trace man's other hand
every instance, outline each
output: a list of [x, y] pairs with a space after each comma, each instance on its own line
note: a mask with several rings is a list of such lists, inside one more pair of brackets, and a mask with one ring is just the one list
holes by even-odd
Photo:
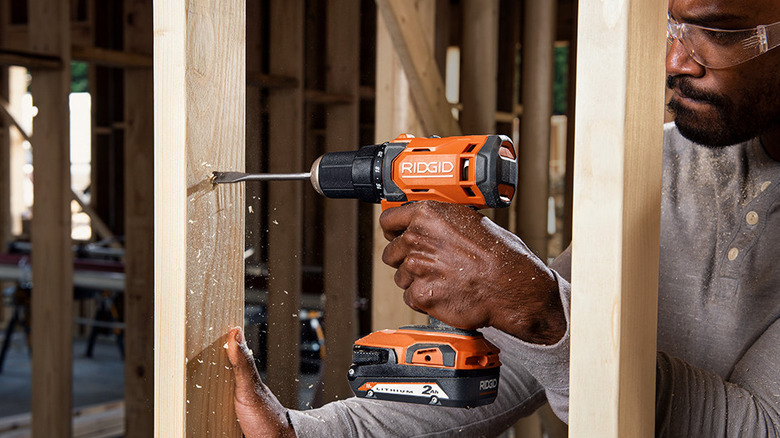
[[560, 340], [567, 328], [555, 277], [545, 264], [534, 255], [521, 240], [469, 207], [431, 201], [423, 201], [388, 209], [380, 216], [380, 224], [389, 243], [383, 252], [383, 262], [397, 269], [394, 282], [404, 290], [404, 299], [407, 305], [457, 328], [470, 329], [492, 326], [528, 342], [551, 345]]
[[247, 346], [241, 327], [236, 327], [228, 334], [228, 346], [227, 353], [232, 366], [236, 384], [234, 400], [236, 413], [243, 433], [247, 438], [274, 437], [280, 437], [291, 438], [297, 436], [287, 419], [286, 410], [262, 381], [255, 365], [253, 353]]

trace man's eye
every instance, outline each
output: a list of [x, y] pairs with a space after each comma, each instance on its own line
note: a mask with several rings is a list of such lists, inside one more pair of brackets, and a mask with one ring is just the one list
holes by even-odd
[[745, 37], [741, 32], [726, 32], [713, 30], [703, 29], [703, 33], [707, 40], [712, 43], [717, 44], [721, 46], [729, 46], [734, 45], [741, 42]]

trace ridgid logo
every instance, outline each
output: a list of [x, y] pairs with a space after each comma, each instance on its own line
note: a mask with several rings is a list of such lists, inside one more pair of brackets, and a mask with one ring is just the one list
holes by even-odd
[[484, 380], [480, 381], [479, 386], [480, 390], [485, 390], [494, 389], [496, 388], [498, 384], [498, 380], [496, 379], [487, 379], [489, 380]]
[[402, 177], [411, 178], [451, 177], [455, 168], [454, 163], [449, 161], [418, 161], [414, 162], [404, 162], [400, 163], [400, 172]]

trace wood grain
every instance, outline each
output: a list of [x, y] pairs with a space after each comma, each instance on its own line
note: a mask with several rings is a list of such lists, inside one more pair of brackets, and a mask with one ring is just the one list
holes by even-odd
[[[325, 332], [326, 353], [323, 372], [323, 402], [353, 396], [346, 375], [352, 359], [352, 344], [358, 335], [356, 303], [358, 292], [358, 200], [326, 199], [324, 207], [324, 264], [325, 318], [327, 325]], [[358, 94], [359, 81], [360, 3], [349, 0], [333, 0], [327, 4], [327, 53], [328, 67], [326, 77], [327, 91], [353, 97], [351, 104], [329, 106], [327, 113], [325, 142], [328, 151], [354, 151], [359, 145], [359, 117]]]
[[579, 12], [574, 214], [572, 280], [570, 429], [572, 437], [651, 437], [654, 433], [657, 279], [658, 272], [664, 72], [664, 24], [666, 4], [651, 0], [627, 0], [580, 6]]
[[[380, 143], [394, 139], [401, 133], [416, 133], [425, 132], [421, 124], [421, 118], [411, 104], [410, 87], [400, 59], [397, 54], [382, 14], [378, 12], [377, 23], [377, 67], [376, 90], [376, 120], [382, 120], [375, 126], [375, 142]], [[382, 210], [377, 205], [374, 210], [374, 248], [372, 274], [372, 329], [376, 330], [399, 327], [410, 324], [426, 324], [428, 320], [426, 316], [413, 310], [404, 304], [401, 290], [394, 283], [394, 270], [381, 262], [381, 256], [387, 242], [377, 220]], [[428, 0], [415, 3], [415, 12], [427, 30], [424, 36], [426, 43], [432, 45], [434, 39], [435, 1]]]
[[155, 3], [154, 18], [155, 52], [155, 337], [155, 435], [160, 436], [241, 436], [233, 408], [233, 384], [224, 347], [229, 328], [243, 323], [244, 260], [244, 188], [242, 184], [213, 186], [209, 181], [212, 171], [220, 169], [244, 170], [245, 147], [245, 0], [207, 1], [166, 0]]
[[[152, 69], [126, 69], [125, 74], [124, 94], [126, 127], [124, 132], [125, 196], [125, 271], [126, 275], [124, 312], [126, 329], [125, 344], [125, 437], [130, 438], [142, 438], [152, 436], [154, 432], [154, 352], [150, 347], [154, 344], [154, 173], [154, 143], [153, 92], [154, 78]], [[124, 5], [124, 42], [126, 52], [151, 59], [153, 51], [153, 21], [152, 2], [148, 0], [125, 0]]]
[[[268, 185], [269, 230], [268, 235], [268, 264], [269, 270], [268, 293], [268, 371], [267, 383], [283, 405], [292, 408], [297, 408], [298, 381], [300, 356], [300, 324], [298, 315], [301, 305], [302, 281], [303, 215], [303, 191], [305, 182], [299, 181], [290, 182], [280, 181]], [[301, 172], [311, 163], [304, 163], [304, 93], [302, 89], [304, 69], [304, 0], [292, 0], [287, 2], [272, 2], [270, 10], [270, 40], [271, 48], [269, 66], [271, 74], [294, 78], [300, 86], [293, 88], [270, 90], [268, 103], [269, 131], [269, 172]]]
[[548, 0], [527, 0], [524, 4], [524, 43], [521, 79], [523, 113], [521, 117], [521, 133], [518, 158], [519, 176], [515, 207], [517, 211], [517, 233], [535, 254], [543, 260], [547, 259], [548, 248], [547, 221], [549, 186], [550, 126], [553, 109], [553, 63], [555, 36], [556, 3]]
[[[431, 22], [422, 22], [423, 18], [417, 10], [420, 5], [406, 1], [376, 0], [377, 7], [386, 29], [393, 43], [394, 49], [401, 62], [412, 93], [411, 97], [424, 128], [418, 135], [438, 135], [443, 136], [460, 135], [461, 129], [451, 112], [449, 104], [446, 99], [443, 78], [434, 57], [432, 36], [425, 41], [420, 36], [435, 32], [435, 19]], [[381, 68], [387, 68], [384, 64]]]
[[63, 2], [56, 0], [31, 0], [28, 5], [30, 34], [29, 47], [31, 51], [54, 55], [63, 60], [63, 68], [56, 70], [32, 70], [31, 90], [38, 113], [33, 125], [33, 164], [35, 169], [32, 235], [32, 257], [34, 289], [32, 295], [32, 392], [33, 436], [69, 437], [71, 432], [72, 380], [72, 313], [73, 303], [70, 199], [69, 130], [70, 53], [69, 10]]

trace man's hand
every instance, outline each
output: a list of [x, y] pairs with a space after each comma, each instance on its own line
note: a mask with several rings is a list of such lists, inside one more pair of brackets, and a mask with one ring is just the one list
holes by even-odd
[[385, 236], [390, 242], [383, 253], [383, 261], [396, 269], [395, 283], [404, 290], [404, 300], [411, 308], [430, 315], [454, 327], [468, 329], [492, 326], [528, 342], [551, 345], [560, 340], [567, 328], [555, 278], [551, 271], [526, 246], [521, 240], [472, 209], [454, 204], [424, 201], [386, 210], [379, 219]]
[[235, 327], [228, 335], [228, 356], [232, 365], [236, 384], [234, 400], [236, 413], [243, 433], [247, 438], [274, 437], [294, 438], [296, 435], [286, 416], [286, 410], [263, 383], [256, 368], [252, 351], [247, 347], [241, 327]]

